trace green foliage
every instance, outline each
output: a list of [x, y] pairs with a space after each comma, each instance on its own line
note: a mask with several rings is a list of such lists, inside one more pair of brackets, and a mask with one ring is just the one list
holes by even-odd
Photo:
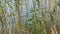
[[44, 16], [40, 15], [39, 20], [39, 24], [37, 26], [37, 19], [36, 21], [37, 17], [36, 19], [37, 16], [33, 16], [36, 15], [34, 13], [34, 11], [35, 13], [34, 8], [32, 8], [29, 13], [31, 14], [31, 18], [29, 18], [25, 24], [26, 32], [27, 30], [32, 34], [38, 34], [36, 33], [44, 34], [44, 25], [40, 23], [42, 23], [42, 21], [44, 21], [43, 17]]
[[7, 3], [10, 8], [13, 8], [11, 4], [9, 3]]
[[0, 14], [2, 14], [2, 8], [0, 6]]

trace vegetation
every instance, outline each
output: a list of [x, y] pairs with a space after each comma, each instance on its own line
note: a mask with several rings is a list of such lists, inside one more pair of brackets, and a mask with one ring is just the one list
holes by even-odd
[[0, 34], [60, 34], [60, 0], [0, 0]]

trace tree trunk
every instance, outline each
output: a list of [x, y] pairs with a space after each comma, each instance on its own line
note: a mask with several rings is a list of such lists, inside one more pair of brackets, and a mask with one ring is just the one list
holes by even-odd
[[[21, 15], [20, 14], [21, 10], [19, 9], [19, 5], [22, 6], [20, 5], [21, 1], [19, 0], [15, 0], [16, 6], [17, 15], [17, 19], [18, 27], [17, 26], [18, 30], [18, 34], [21, 34]], [[20, 8], [21, 8], [21, 7], [20, 6]]]

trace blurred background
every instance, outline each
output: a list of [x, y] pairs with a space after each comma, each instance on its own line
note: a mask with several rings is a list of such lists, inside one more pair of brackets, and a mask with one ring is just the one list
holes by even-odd
[[0, 34], [60, 34], [60, 0], [0, 0]]

